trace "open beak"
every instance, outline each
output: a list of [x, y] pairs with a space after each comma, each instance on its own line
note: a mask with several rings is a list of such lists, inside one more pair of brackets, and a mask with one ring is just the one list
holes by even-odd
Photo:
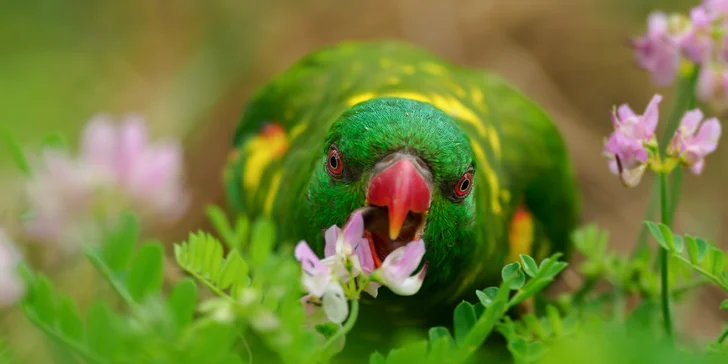
[[430, 172], [416, 157], [401, 153], [393, 153], [375, 166], [374, 175], [370, 181], [366, 196], [366, 204], [372, 208], [365, 218], [366, 229], [370, 234], [370, 243], [376, 252], [375, 261], [383, 261], [387, 254], [395, 249], [419, 238], [423, 233], [427, 213], [430, 207], [432, 196], [432, 178]]

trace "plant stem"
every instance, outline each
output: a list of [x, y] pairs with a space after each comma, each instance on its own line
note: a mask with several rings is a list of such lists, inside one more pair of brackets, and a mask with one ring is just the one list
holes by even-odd
[[722, 332], [717, 340], [718, 345], [719, 344], [722, 344], [728, 336], [728, 327], [726, 327]]
[[333, 348], [336, 342], [348, 333], [353, 327], [357, 319], [359, 308], [359, 300], [353, 300], [351, 304], [351, 312], [346, 322], [343, 327], [334, 334], [326, 343], [323, 349], [323, 358], [327, 361], [331, 357], [333, 353], [328, 353], [333, 350]]
[[[670, 310], [670, 294], [668, 284], [669, 273], [668, 260], [668, 251], [664, 248], [660, 247], [661, 285], [661, 296], [663, 316], [664, 326], [669, 340], [672, 340], [673, 332], [671, 315]], [[663, 224], [670, 227], [670, 215], [668, 210], [667, 193], [668, 173], [663, 171], [659, 173], [660, 179], [661, 220]]]

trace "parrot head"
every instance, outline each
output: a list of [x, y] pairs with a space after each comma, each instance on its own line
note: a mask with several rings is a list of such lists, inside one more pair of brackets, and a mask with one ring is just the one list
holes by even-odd
[[421, 238], [425, 241], [429, 273], [448, 268], [449, 259], [459, 251], [468, 225], [472, 223], [475, 212], [473, 195], [475, 168], [472, 148], [466, 134], [449, 115], [427, 103], [402, 98], [384, 97], [361, 102], [347, 110], [332, 124], [320, 153], [308, 190], [309, 216], [314, 229], [321, 231], [335, 224], [341, 226], [353, 211], [364, 207], [365, 235], [369, 242], [375, 263], [378, 267], [394, 249]]

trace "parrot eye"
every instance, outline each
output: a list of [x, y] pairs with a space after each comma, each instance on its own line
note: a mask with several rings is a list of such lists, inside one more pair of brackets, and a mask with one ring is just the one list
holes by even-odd
[[343, 168], [343, 162], [339, 152], [336, 148], [332, 146], [329, 151], [327, 157], [327, 169], [330, 174], [336, 177], [342, 176]]
[[472, 181], [473, 177], [472, 172], [469, 171], [464, 174], [457, 183], [454, 191], [457, 198], [463, 198], [467, 196], [470, 192], [472, 188]]

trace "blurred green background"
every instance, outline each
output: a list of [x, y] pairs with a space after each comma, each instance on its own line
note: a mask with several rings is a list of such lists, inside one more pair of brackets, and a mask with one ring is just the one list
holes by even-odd
[[[190, 229], [207, 228], [202, 206], [209, 203], [223, 203], [220, 175], [233, 131], [246, 100], [255, 89], [303, 55], [319, 47], [343, 40], [395, 38], [411, 41], [459, 64], [490, 69], [509, 79], [553, 114], [567, 141], [577, 168], [583, 202], [583, 222], [595, 222], [612, 232], [612, 247], [627, 253], [636, 240], [651, 184], [650, 176], [637, 189], [627, 190], [609, 172], [601, 154], [602, 140], [611, 130], [609, 111], [613, 105], [626, 102], [641, 111], [656, 91], [666, 96], [661, 111], [667, 115], [673, 90], [652, 86], [648, 74], [636, 68], [626, 39], [643, 33], [648, 12], [654, 9], [685, 12], [700, 1], [679, 0], [465, 0], [455, 1], [381, 0], [346, 3], [331, 0], [211, 1], [162, 1], [0, 0], [0, 123], [31, 149], [50, 131], [62, 131], [73, 145], [83, 124], [97, 111], [118, 114], [137, 112], [146, 116], [155, 135], [173, 135], [185, 140], [187, 176], [193, 195], [193, 207], [180, 223], [157, 233], [170, 243], [184, 237]], [[706, 171], [701, 177], [686, 176], [682, 202], [675, 231], [688, 232], [714, 239], [722, 248], [728, 232], [724, 187], [727, 146], [722, 146], [708, 158]], [[22, 202], [22, 180], [4, 150], [0, 155], [0, 224], [11, 231]], [[715, 335], [721, 326], [714, 313], [721, 296], [707, 289], [682, 310], [700, 314], [682, 315], [677, 324], [695, 331], [696, 338]], [[0, 330], [22, 330], [18, 325], [1, 325]], [[68, 284], [78, 285], [77, 277]]]

